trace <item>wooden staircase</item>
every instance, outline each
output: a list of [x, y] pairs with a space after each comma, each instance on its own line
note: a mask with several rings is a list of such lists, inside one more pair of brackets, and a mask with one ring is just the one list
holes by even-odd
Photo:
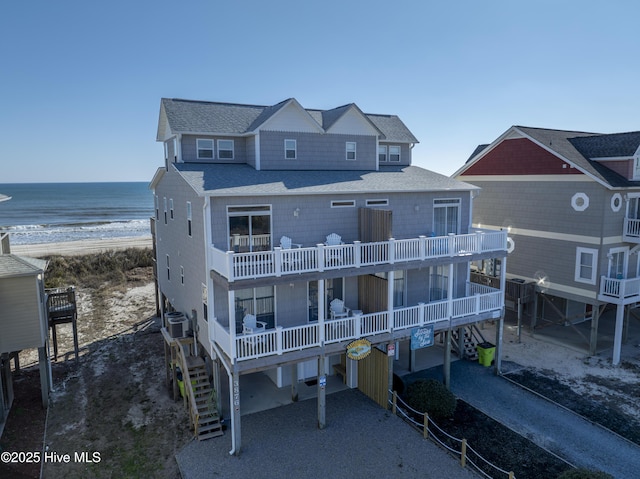
[[224, 435], [217, 407], [217, 400], [215, 391], [211, 386], [205, 366], [202, 358], [196, 358], [191, 356], [187, 358], [187, 365], [189, 382], [185, 376], [185, 396], [189, 396], [191, 422], [196, 436], [199, 440], [203, 440]]
[[463, 327], [463, 336], [462, 351], [459, 351], [459, 330], [453, 330], [451, 335], [452, 347], [457, 353], [459, 357], [468, 359], [474, 361], [478, 359], [477, 345], [478, 343], [470, 327]]

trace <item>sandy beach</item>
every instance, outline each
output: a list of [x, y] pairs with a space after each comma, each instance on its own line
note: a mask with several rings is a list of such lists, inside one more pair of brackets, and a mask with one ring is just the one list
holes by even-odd
[[152, 237], [150, 236], [114, 238], [91, 240], [84, 240], [55, 243], [46, 243], [23, 245], [11, 245], [11, 253], [22, 256], [39, 257], [54, 255], [72, 255], [91, 254], [98, 253], [110, 250], [121, 250], [129, 248], [152, 248]]

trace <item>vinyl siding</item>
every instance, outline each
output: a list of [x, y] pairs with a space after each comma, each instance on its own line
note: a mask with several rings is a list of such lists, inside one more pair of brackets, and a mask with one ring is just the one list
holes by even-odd
[[[196, 162], [200, 163], [204, 162], [215, 163], [247, 163], [246, 140], [245, 138], [233, 137], [227, 137], [223, 136], [219, 137], [215, 137], [203, 135], [198, 136], [184, 135], [181, 142], [182, 146], [182, 158], [183, 162]], [[203, 160], [197, 158], [197, 139], [215, 139], [214, 154], [214, 160]], [[221, 140], [234, 140], [234, 159], [218, 159], [218, 145], [217, 140]]]
[[39, 287], [36, 276], [25, 276], [10, 278], [0, 279], [0, 304], [2, 304], [2, 313], [0, 317], [0, 353], [6, 353], [19, 350], [40, 347], [44, 345], [43, 319], [40, 318]]

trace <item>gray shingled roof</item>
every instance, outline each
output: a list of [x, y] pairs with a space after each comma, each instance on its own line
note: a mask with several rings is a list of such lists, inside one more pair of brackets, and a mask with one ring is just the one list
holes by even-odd
[[[271, 117], [287, 103], [290, 99], [285, 100], [275, 105], [269, 106], [262, 106], [162, 98], [161, 105], [165, 112], [172, 133], [195, 134], [243, 135], [253, 131]], [[403, 143], [417, 143], [418, 141], [400, 119], [395, 115], [364, 114], [384, 136], [385, 141]], [[306, 110], [318, 123], [326, 129], [353, 103], [330, 110]]]
[[23, 276], [34, 275], [42, 272], [46, 269], [47, 261], [40, 259], [24, 257], [11, 254], [2, 254], [0, 257], [0, 278], [5, 278]]
[[416, 166], [399, 167], [395, 166], [382, 168], [377, 171], [263, 170], [259, 171], [246, 164], [222, 164], [176, 163], [172, 165], [191, 186], [198, 195], [205, 196], [290, 195], [376, 193], [440, 191], [466, 191], [480, 189], [472, 185]]
[[[640, 144], [640, 132], [636, 132], [621, 134], [605, 134], [535, 128], [516, 126], [516, 128], [531, 137], [569, 161], [586, 173], [614, 187], [625, 187], [640, 186], [640, 181], [630, 181], [602, 164], [590, 158], [603, 157], [601, 153], [606, 151], [615, 153], [608, 156], [628, 157], [634, 154], [621, 154], [624, 151], [628, 152], [633, 148], [632, 143], [636, 142], [634, 153]], [[590, 156], [596, 152], [599, 156]]]

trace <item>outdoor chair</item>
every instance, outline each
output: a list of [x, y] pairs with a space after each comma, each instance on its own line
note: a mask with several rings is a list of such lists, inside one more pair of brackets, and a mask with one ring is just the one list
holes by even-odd
[[350, 312], [349, 308], [345, 307], [344, 301], [338, 298], [336, 298], [331, 301], [330, 306], [330, 312], [332, 320], [345, 318], [349, 316]]
[[286, 236], [282, 236], [280, 240], [280, 245], [282, 249], [290, 249], [294, 246], [298, 248], [302, 248], [302, 245], [297, 243], [292, 243], [292, 239], [291, 238]]
[[247, 314], [243, 319], [243, 334], [252, 334], [259, 333], [264, 331], [266, 327], [266, 323], [261, 321], [256, 321], [256, 316], [251, 314]]

